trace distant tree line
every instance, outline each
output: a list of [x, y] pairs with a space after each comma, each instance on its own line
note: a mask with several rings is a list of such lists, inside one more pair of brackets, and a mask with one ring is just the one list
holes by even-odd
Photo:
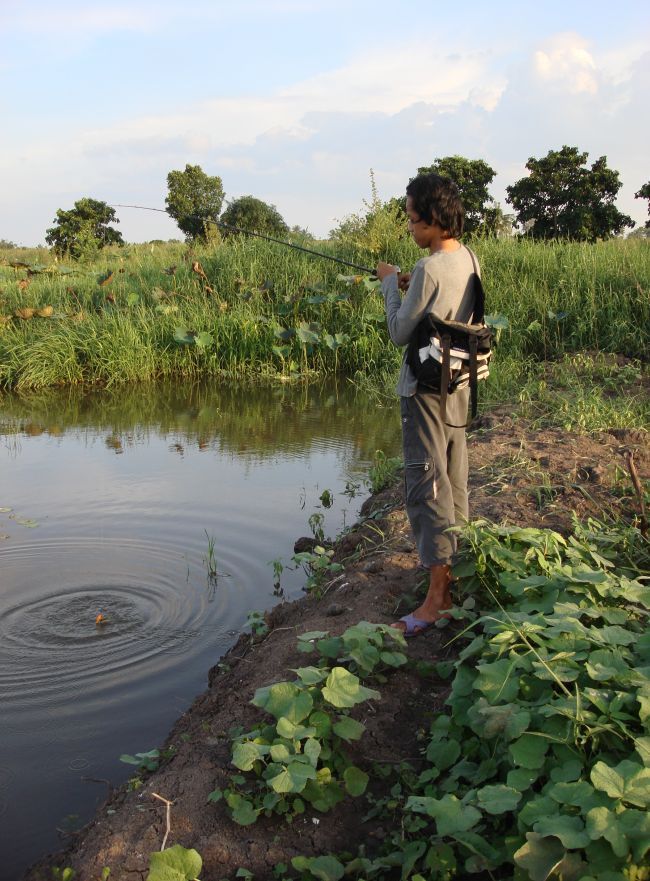
[[[529, 174], [506, 188], [506, 199], [514, 213], [506, 215], [487, 190], [497, 174], [484, 160], [467, 158], [455, 155], [436, 159], [431, 165], [418, 168], [418, 174], [434, 173], [453, 179], [458, 186], [465, 209], [465, 233], [471, 236], [493, 236], [517, 234], [536, 239], [562, 239], [591, 242], [617, 235], [634, 225], [632, 219], [618, 210], [614, 203], [621, 185], [618, 172], [608, 167], [606, 157], [602, 156], [589, 165], [588, 154], [564, 145], [559, 151], [551, 150], [543, 159], [529, 158], [526, 165]], [[176, 222], [188, 242], [212, 241], [222, 235], [236, 234], [230, 227], [281, 237], [310, 238], [309, 233], [295, 226], [291, 231], [275, 206], [249, 195], [232, 200], [222, 212], [225, 195], [221, 177], [207, 175], [200, 166], [186, 164], [184, 171], [174, 170], [167, 175], [166, 211]], [[112, 207], [95, 199], [84, 198], [76, 202], [73, 209], [57, 211], [55, 225], [46, 231], [46, 240], [55, 252], [77, 258], [91, 256], [107, 244], [123, 244], [122, 235], [109, 224], [119, 222]], [[371, 223], [373, 213], [384, 207], [396, 217], [404, 211], [404, 200], [401, 196], [382, 205], [374, 201], [365, 221]], [[649, 181], [640, 188], [634, 197], [649, 200], [650, 215], [650, 185]], [[650, 229], [650, 218], [645, 226]]]

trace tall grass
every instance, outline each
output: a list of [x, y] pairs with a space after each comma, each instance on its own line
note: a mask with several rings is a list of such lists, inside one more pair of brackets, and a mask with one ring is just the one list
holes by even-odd
[[[39, 251], [37, 261], [48, 264], [45, 272], [10, 266], [8, 261], [30, 257], [9, 250], [0, 256], [0, 387], [21, 389], [92, 382], [109, 384], [167, 376], [282, 377], [324, 375], [334, 372], [372, 378], [394, 374], [401, 354], [387, 339], [381, 296], [363, 283], [339, 280], [340, 266], [260, 240], [233, 238], [211, 248], [191, 248], [180, 243], [105, 250], [94, 264], [61, 266]], [[648, 242], [614, 240], [593, 245], [484, 240], [473, 244], [483, 267], [489, 314], [505, 314], [510, 324], [499, 340], [498, 358], [513, 369], [577, 352], [612, 352], [640, 358], [647, 353], [650, 322], [650, 266]], [[371, 267], [383, 255], [407, 269], [422, 255], [411, 242], [397, 239], [381, 256], [358, 248], [344, 255]], [[214, 343], [205, 348], [174, 342], [176, 327], [210, 334]], [[13, 316], [17, 309], [53, 306], [54, 316], [24, 320]], [[315, 336], [305, 343], [300, 338], [300, 325], [310, 325]], [[212, 289], [191, 266], [198, 261]], [[334, 249], [332, 242], [318, 244], [320, 250]], [[110, 271], [114, 273], [109, 282], [99, 283]]]

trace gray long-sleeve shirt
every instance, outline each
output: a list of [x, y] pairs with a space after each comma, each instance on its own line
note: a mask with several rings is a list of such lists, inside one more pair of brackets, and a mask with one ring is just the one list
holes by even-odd
[[[418, 261], [413, 270], [408, 289], [403, 300], [400, 296], [396, 274], [388, 275], [382, 283], [389, 335], [394, 344], [400, 346], [407, 346], [416, 327], [426, 313], [431, 312], [441, 318], [468, 322], [473, 312], [474, 300], [472, 277], [475, 271], [470, 250], [461, 245], [459, 249], [452, 251], [438, 251]], [[399, 396], [410, 397], [417, 392], [417, 380], [405, 361], [405, 351], [396, 391]]]

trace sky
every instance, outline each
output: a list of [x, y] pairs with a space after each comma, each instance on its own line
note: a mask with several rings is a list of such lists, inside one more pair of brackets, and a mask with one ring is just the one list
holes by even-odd
[[[275, 205], [286, 221], [324, 237], [344, 216], [361, 211], [371, 196], [371, 168], [382, 200], [401, 194], [418, 167], [453, 154], [487, 161], [497, 173], [490, 192], [507, 212], [505, 188], [527, 174], [525, 162], [567, 144], [589, 154], [589, 164], [604, 154], [623, 182], [616, 204], [640, 225], [647, 219], [647, 202], [633, 196], [650, 177], [650, 3], [627, 0], [612, 3], [601, 0], [499, 0], [456, 3], [370, 0], [104, 0], [0, 0], [0, 237], [24, 245], [41, 244], [59, 209], [70, 209], [79, 198], [164, 208], [168, 173], [194, 163], [222, 179], [227, 201], [249, 193]], [[183, 237], [168, 215], [118, 208], [119, 228], [127, 242]]]

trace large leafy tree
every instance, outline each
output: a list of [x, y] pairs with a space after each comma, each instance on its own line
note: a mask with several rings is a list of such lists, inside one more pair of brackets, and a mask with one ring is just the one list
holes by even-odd
[[465, 211], [464, 231], [469, 234], [491, 232], [494, 224], [494, 201], [488, 192], [488, 188], [497, 173], [482, 159], [469, 159], [456, 155], [436, 159], [431, 165], [418, 168], [418, 174], [434, 173], [451, 179], [457, 184]]
[[58, 209], [56, 213], [55, 225], [46, 231], [46, 241], [58, 255], [68, 255], [74, 259], [91, 258], [99, 249], [112, 244], [123, 245], [124, 241], [120, 232], [108, 225], [119, 222], [114, 209], [105, 202], [89, 198], [84, 198], [74, 202], [74, 208], [67, 210]]
[[[641, 198], [649, 200], [648, 205], [648, 212], [650, 216], [650, 213], [650, 181], [643, 185], [637, 193], [635, 193], [635, 198]], [[650, 217], [645, 224], [645, 228], [650, 228]]]
[[221, 220], [224, 224], [246, 230], [258, 232], [272, 236], [286, 236], [288, 232], [288, 226], [275, 207], [250, 195], [239, 198], [230, 203], [222, 215]]
[[174, 170], [167, 175], [168, 193], [165, 201], [167, 213], [174, 219], [188, 241], [209, 239], [213, 236], [216, 228], [213, 222], [218, 220], [224, 197], [224, 192], [221, 178], [217, 176], [208, 176], [198, 164], [194, 166], [187, 164], [184, 171]]
[[507, 188], [507, 200], [514, 208], [518, 221], [526, 230], [526, 234], [539, 239], [561, 238], [591, 242], [618, 234], [634, 224], [630, 217], [617, 210], [614, 201], [621, 186], [618, 171], [608, 168], [606, 156], [599, 157], [591, 166], [587, 165], [588, 154], [579, 152], [577, 148], [564, 145], [560, 151], [551, 151], [541, 159], [530, 158], [526, 164], [530, 174]]

